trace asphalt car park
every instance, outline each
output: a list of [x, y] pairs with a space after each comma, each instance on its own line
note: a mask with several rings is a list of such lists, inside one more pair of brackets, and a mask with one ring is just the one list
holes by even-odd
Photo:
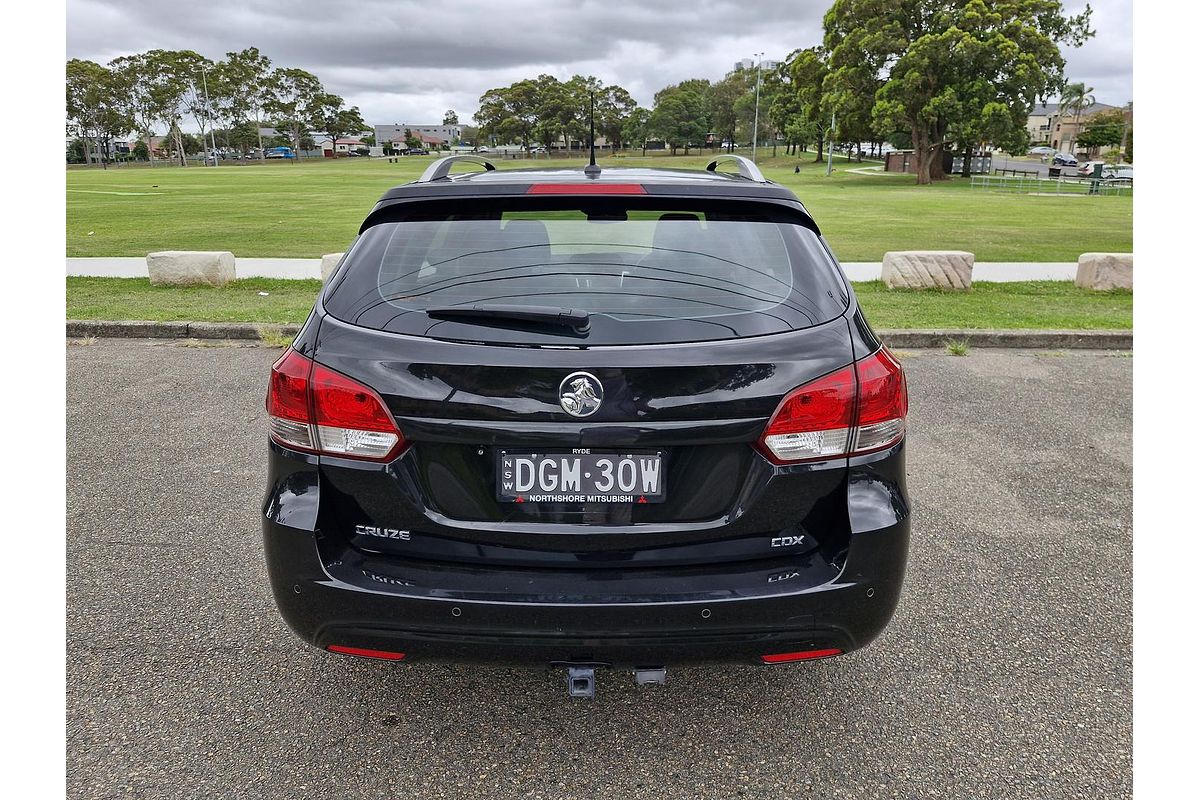
[[628, 673], [601, 672], [595, 701], [569, 700], [560, 670], [398, 664], [345, 659], [307, 646], [288, 631], [274, 608], [263, 564], [259, 516], [266, 443], [264, 385], [277, 349], [143, 340], [98, 340], [67, 344], [67, 789], [71, 797], [779, 797], [1124, 797], [1131, 792], [1131, 359], [1128, 353], [974, 350], [965, 358], [931, 350], [900, 353], [910, 390], [908, 471], [914, 514], [908, 578], [895, 619], [872, 646], [841, 658], [790, 667], [672, 668], [667, 686], [636, 687]]

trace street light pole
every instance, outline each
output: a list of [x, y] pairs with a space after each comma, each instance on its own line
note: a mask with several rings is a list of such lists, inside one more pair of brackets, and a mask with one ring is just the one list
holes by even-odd
[[756, 54], [758, 61], [756, 71], [755, 104], [755, 111], [753, 129], [752, 156], [752, 160], [756, 162], [757, 158], [758, 130], [759, 104], [759, 100], [761, 81], [761, 73], [762, 57], [765, 53]]
[[211, 150], [212, 166], [218, 166], [215, 142], [215, 131], [213, 130], [211, 108], [206, 77], [206, 69], [203, 63], [201, 63], [202, 79], [205, 97], [205, 107], [210, 129]]

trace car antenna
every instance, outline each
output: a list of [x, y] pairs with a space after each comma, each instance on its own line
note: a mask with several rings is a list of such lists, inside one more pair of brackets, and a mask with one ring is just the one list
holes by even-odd
[[590, 158], [589, 163], [584, 169], [584, 175], [593, 178], [599, 176], [601, 169], [596, 165], [595, 144], [594, 105], [594, 91], [589, 93], [590, 99], [590, 112], [589, 116], [590, 136]]

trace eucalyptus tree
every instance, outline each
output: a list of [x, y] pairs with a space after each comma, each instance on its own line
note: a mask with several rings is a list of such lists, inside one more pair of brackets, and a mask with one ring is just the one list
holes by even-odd
[[91, 164], [93, 141], [100, 146], [100, 163], [106, 168], [110, 155], [110, 146], [113, 139], [128, 132], [134, 125], [123, 96], [122, 85], [113, 71], [92, 61], [72, 59], [66, 63], [66, 108], [69, 130], [84, 141], [85, 160]]
[[265, 113], [269, 115], [275, 128], [285, 133], [298, 160], [301, 152], [301, 145], [313, 128], [313, 118], [325, 94], [322, 85], [316, 76], [304, 70], [296, 68], [280, 68], [273, 71], [270, 78], [270, 94], [265, 103]]
[[701, 142], [710, 131], [709, 104], [708, 94], [712, 85], [706, 80], [692, 79], [666, 87], [655, 94], [655, 106], [650, 116], [649, 127], [652, 133], [661, 137], [670, 144], [672, 156], [676, 153], [677, 147], [682, 144], [687, 155], [693, 142]]
[[217, 104], [232, 123], [231, 127], [239, 127], [244, 123], [253, 123], [257, 140], [258, 156], [260, 161], [266, 161], [261, 131], [265, 110], [274, 98], [274, 85], [271, 79], [271, 60], [253, 46], [239, 51], [226, 53], [226, 59], [218, 65], [215, 71]]
[[614, 152], [625, 144], [624, 127], [631, 114], [637, 107], [637, 102], [628, 91], [619, 85], [605, 85], [596, 97], [596, 129], [606, 140]]
[[727, 143], [728, 151], [732, 153], [733, 145], [737, 140], [737, 131], [739, 119], [738, 103], [745, 97], [753, 94], [755, 70], [738, 69], [731, 72], [724, 78], [711, 86], [709, 93], [709, 117], [713, 131], [719, 134]]
[[337, 150], [337, 139], [350, 134], [361, 134], [366, 128], [366, 123], [357, 107], [346, 108], [342, 97], [328, 93], [322, 93], [314, 102], [310, 119], [313, 127], [323, 131], [331, 138], [331, 144], [335, 157]]
[[481, 136], [494, 137], [502, 142], [519, 140], [526, 149], [534, 138], [534, 130], [540, 121], [538, 112], [545, 84], [531, 79], [524, 79], [508, 86], [490, 89], [480, 97], [480, 109], [475, 115]]
[[793, 135], [816, 144], [815, 161], [820, 162], [824, 159], [825, 132], [832, 133], [828, 131], [830, 119], [824, 104], [824, 85], [829, 72], [826, 51], [819, 46], [793, 51], [781, 66], [781, 72], [786, 78], [789, 105], [797, 110], [799, 120], [791, 120], [784, 130], [790, 130]]
[[165, 119], [164, 98], [167, 76], [164, 69], [163, 50], [151, 50], [147, 52], [114, 58], [109, 65], [119, 85], [135, 131], [144, 140], [149, 162], [153, 166], [153, 137], [155, 128], [160, 122], [167, 126], [164, 130], [169, 130], [170, 122]]
[[636, 106], [629, 111], [621, 130], [621, 141], [627, 144], [637, 142], [641, 143], [643, 158], [646, 154], [646, 142], [650, 134], [649, 121], [652, 114], [649, 110], [639, 106]]
[[[196, 123], [203, 149], [207, 150], [207, 135], [213, 124], [213, 111], [205, 85], [208, 75], [214, 68], [214, 62], [193, 50], [162, 51], [158, 59], [162, 73], [164, 103], [168, 110], [167, 116], [176, 127], [184, 114], [190, 115]], [[182, 146], [179, 147], [182, 163], [186, 164]]]

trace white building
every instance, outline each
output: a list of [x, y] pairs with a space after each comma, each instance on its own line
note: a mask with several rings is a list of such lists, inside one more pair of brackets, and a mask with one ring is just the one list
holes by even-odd
[[406, 136], [406, 129], [426, 143], [436, 140], [449, 144], [453, 144], [461, 138], [461, 126], [457, 124], [452, 125], [412, 123], [396, 123], [391, 125], [378, 125], [374, 127], [376, 143], [380, 146], [396, 141], [402, 144]]

